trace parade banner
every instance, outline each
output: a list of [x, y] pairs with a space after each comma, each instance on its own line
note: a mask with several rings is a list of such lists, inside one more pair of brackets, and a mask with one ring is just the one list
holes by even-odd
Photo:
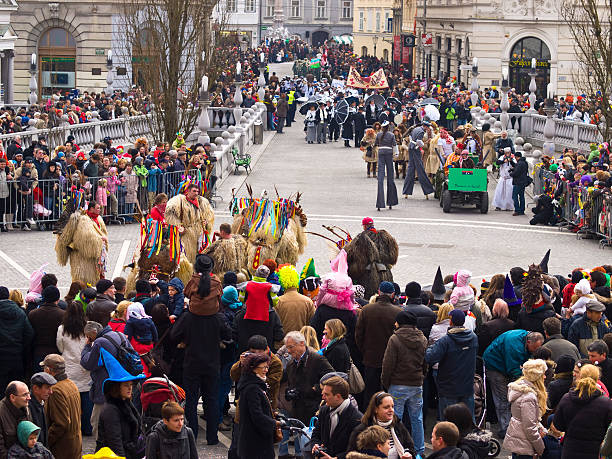
[[368, 77], [362, 77], [354, 67], [351, 66], [346, 85], [349, 87], [364, 89], [385, 89], [389, 87], [384, 71], [380, 69], [372, 74]]

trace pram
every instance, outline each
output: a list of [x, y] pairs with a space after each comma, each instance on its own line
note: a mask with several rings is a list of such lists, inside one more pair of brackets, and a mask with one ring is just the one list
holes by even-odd
[[[486, 369], [484, 361], [481, 357], [477, 356], [476, 361], [476, 371], [474, 377], [474, 417], [476, 421], [476, 428], [483, 430], [486, 428], [487, 407], [486, 386]], [[489, 443], [489, 450], [488, 457], [497, 457], [501, 451], [501, 444], [496, 438], [490, 438]]]
[[164, 374], [162, 377], [153, 377], [149, 378], [142, 384], [140, 397], [142, 406], [142, 415], [144, 431], [148, 434], [157, 422], [162, 418], [161, 413], [161, 409], [163, 404], [168, 401], [175, 401], [184, 408], [185, 402], [185, 393], [183, 389], [169, 380]]

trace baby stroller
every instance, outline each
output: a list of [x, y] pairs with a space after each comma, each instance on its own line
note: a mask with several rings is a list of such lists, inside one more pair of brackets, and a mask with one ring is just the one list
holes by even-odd
[[185, 402], [185, 393], [183, 389], [169, 380], [164, 374], [162, 377], [153, 377], [146, 379], [142, 385], [140, 397], [142, 406], [142, 414], [143, 426], [146, 434], [148, 434], [158, 421], [162, 418], [161, 413], [161, 409], [163, 404], [168, 401], [175, 401], [184, 408]]
[[[487, 403], [486, 390], [486, 370], [484, 361], [481, 357], [477, 356], [476, 361], [476, 371], [474, 377], [474, 417], [476, 421], [476, 427], [482, 430], [486, 430]], [[496, 439], [492, 437], [489, 440], [489, 452], [488, 457], [497, 457], [501, 451], [501, 443]]]

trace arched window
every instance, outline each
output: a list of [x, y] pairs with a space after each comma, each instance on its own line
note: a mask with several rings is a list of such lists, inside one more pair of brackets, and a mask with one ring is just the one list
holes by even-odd
[[41, 36], [38, 43], [38, 50], [39, 86], [42, 99], [48, 98], [57, 90], [65, 91], [76, 87], [76, 44], [74, 39], [70, 33], [62, 28], [52, 28], [45, 31]]
[[529, 74], [531, 71], [532, 59], [536, 58], [536, 73], [537, 95], [541, 97], [546, 95], [546, 87], [550, 79], [550, 63], [551, 55], [548, 46], [541, 40], [535, 37], [526, 37], [517, 41], [512, 48], [509, 56], [510, 82], [510, 86], [516, 89], [518, 93], [524, 93], [529, 92], [528, 88], [531, 80]]
[[361, 51], [361, 53], [362, 57], [366, 57], [368, 54], [368, 50], [366, 46], [362, 46]]

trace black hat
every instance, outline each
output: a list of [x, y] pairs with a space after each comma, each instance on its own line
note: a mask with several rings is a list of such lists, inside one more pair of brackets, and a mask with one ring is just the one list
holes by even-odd
[[431, 292], [434, 296], [434, 301], [443, 301], [446, 293], [446, 288], [444, 284], [440, 266], [439, 265], [431, 288]]
[[56, 286], [52, 285], [50, 285], [44, 288], [42, 292], [42, 298], [45, 303], [52, 303], [57, 302], [60, 298], [60, 294], [59, 290]]
[[1, 286], [0, 289], [0, 300], [4, 300], [9, 298], [10, 294], [8, 288]]
[[411, 312], [407, 311], [400, 311], [396, 316], [395, 321], [396, 321], [398, 325], [416, 325], [417, 323], [417, 318], [415, 314]]
[[211, 272], [214, 266], [214, 262], [210, 256], [201, 254], [196, 257], [194, 267], [194, 271], [198, 273]]
[[405, 292], [405, 293], [408, 298], [417, 298], [419, 297], [421, 292], [421, 288], [420, 284], [414, 281], [412, 281], [406, 285]]
[[449, 312], [450, 319], [453, 325], [457, 326], [461, 326], [464, 325], [465, 321], [465, 313], [459, 309], [455, 309]]
[[87, 288], [83, 289], [80, 294], [80, 295], [82, 299], [90, 301], [96, 298], [97, 294], [97, 290], [91, 287]]
[[539, 265], [542, 272], [543, 273], [547, 274], [548, 272], [548, 263], [550, 255], [551, 249], [548, 249], [548, 250]]
[[96, 287], [96, 289], [97, 293], [102, 294], [107, 291], [107, 290], [113, 286], [113, 282], [111, 280], [107, 279], [101, 279], [97, 282]]
[[137, 294], [150, 294], [151, 292], [151, 287], [150, 283], [146, 280], [142, 279], [140, 279], [136, 282], [135, 287]]
[[573, 356], [567, 355], [562, 355], [557, 359], [555, 370], [555, 374], [570, 372], [572, 372], [575, 365], [575, 360]]
[[232, 271], [229, 271], [224, 274], [223, 281], [223, 285], [227, 286], [228, 285], [235, 285], [237, 282], [237, 277], [236, 273]]

